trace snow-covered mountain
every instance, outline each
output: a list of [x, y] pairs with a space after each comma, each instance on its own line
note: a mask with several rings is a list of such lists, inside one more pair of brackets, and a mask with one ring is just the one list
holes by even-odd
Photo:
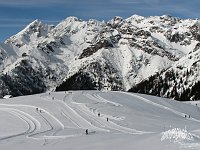
[[200, 67], [200, 49], [197, 50], [183, 57], [168, 69], [154, 75], [149, 78], [142, 81], [131, 89], [129, 91], [142, 93], [155, 95], [165, 97], [172, 98], [178, 100], [199, 100], [200, 98], [199, 88], [200, 84], [200, 71], [199, 73]]
[[[187, 65], [186, 61], [198, 61], [198, 57], [191, 57], [198, 53], [200, 46], [200, 23], [198, 19], [180, 19], [165, 15], [161, 16], [141, 17], [143, 16], [134, 15], [129, 18], [124, 19], [118, 16], [108, 22], [102, 21], [102, 22], [92, 19], [88, 21], [83, 21], [75, 17], [69, 17], [62, 21], [57, 26], [47, 25], [37, 20], [30, 24], [22, 31], [6, 40], [4, 44], [0, 44], [2, 72], [0, 76], [0, 84], [1, 88], [0, 95], [11, 94], [15, 96], [20, 95], [42, 92], [47, 90], [94, 89], [121, 90], [126, 91], [140, 84], [143, 80], [164, 72], [175, 67], [176, 64]], [[157, 95], [172, 97], [164, 93]], [[198, 72], [194, 80], [198, 81]], [[166, 91], [171, 92], [171, 86]], [[190, 78], [192, 82], [192, 74]], [[178, 78], [175, 82], [179, 82]], [[178, 71], [181, 75], [181, 71]]]

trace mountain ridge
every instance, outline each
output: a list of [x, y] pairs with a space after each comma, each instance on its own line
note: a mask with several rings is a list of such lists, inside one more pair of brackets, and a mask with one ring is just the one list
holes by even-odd
[[[191, 61], [195, 62], [200, 59], [194, 55], [199, 51], [200, 45], [200, 23], [198, 19], [181, 19], [166, 15], [160, 16], [143, 17], [138, 15], [134, 15], [126, 19], [117, 16], [107, 22], [102, 22], [92, 19], [84, 21], [75, 17], [69, 17], [59, 23], [56, 26], [43, 24], [40, 20], [36, 20], [31, 23], [23, 30], [5, 41], [0, 47], [1, 55], [0, 65], [2, 66], [0, 78], [2, 82], [1, 87], [4, 87], [4, 94], [0, 94], [1, 97], [6, 94], [10, 94], [17, 96], [23, 93], [23, 89], [19, 92], [11, 90], [12, 83], [5, 83], [3, 76], [9, 77], [23, 87], [26, 83], [25, 78], [19, 75], [21, 70], [15, 71], [15, 65], [20, 64], [25, 70], [24, 75], [33, 82], [36, 75], [43, 85], [41, 88], [37, 85], [35, 90], [25, 94], [30, 94], [42, 92], [49, 90], [64, 90], [72, 88], [71, 83], [75, 83], [73, 89], [98, 89], [132, 91], [138, 92], [142, 90], [135, 88], [146, 79], [147, 80], [153, 76], [160, 75], [167, 70], [174, 67], [180, 60], [184, 64], [189, 58], [187, 57], [192, 57]], [[163, 95], [167, 97], [180, 100], [182, 99], [172, 96]], [[24, 66], [23, 60], [29, 66]], [[163, 96], [162, 94], [155, 94], [158, 96]], [[172, 83], [168, 87], [169, 88], [173, 86]], [[152, 94], [150, 91], [145, 94]], [[180, 69], [178, 74], [182, 74]], [[177, 82], [181, 81], [177, 77]], [[192, 87], [183, 87], [187, 89]], [[22, 78], [19, 82], [18, 78]], [[84, 84], [87, 80], [88, 84]], [[180, 95], [181, 91], [177, 91]], [[170, 93], [172, 90], [168, 89]], [[32, 74], [30, 70], [33, 70]]]

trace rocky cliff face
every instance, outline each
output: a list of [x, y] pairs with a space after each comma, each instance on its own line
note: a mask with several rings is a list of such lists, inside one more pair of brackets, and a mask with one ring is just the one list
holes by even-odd
[[[1, 97], [6, 94], [11, 94], [15, 96], [42, 92], [48, 90], [93, 89], [122, 90], [126, 91], [130, 89], [132, 91], [168, 97], [177, 99], [181, 99], [180, 93], [183, 93], [181, 89], [181, 83], [192, 81], [192, 77], [187, 79], [183, 77], [183, 70], [180, 69], [182, 64], [187, 64], [187, 61], [194, 61], [189, 70], [195, 70], [198, 66], [198, 53], [200, 46], [200, 25], [199, 20], [186, 19], [185, 20], [168, 16], [163, 16], [145, 17], [134, 15], [126, 19], [120, 17], [116, 17], [107, 22], [102, 22], [95, 20], [83, 21], [75, 17], [69, 17], [62, 21], [57, 26], [47, 25], [37, 20], [30, 24], [23, 30], [5, 41], [5, 43], [0, 45], [0, 62], [1, 68], [0, 85], [1, 89], [0, 94]], [[164, 89], [156, 87], [166, 80], [165, 86]], [[175, 83], [179, 87], [174, 87], [177, 91], [179, 98], [176, 95], [172, 87]], [[194, 73], [196, 83], [198, 80], [198, 73]], [[195, 94], [187, 96], [189, 98], [196, 99]], [[149, 87], [145, 90], [141, 88], [144, 84]], [[185, 91], [189, 87], [191, 91], [191, 86], [183, 86]], [[178, 76], [171, 77], [174, 74]]]

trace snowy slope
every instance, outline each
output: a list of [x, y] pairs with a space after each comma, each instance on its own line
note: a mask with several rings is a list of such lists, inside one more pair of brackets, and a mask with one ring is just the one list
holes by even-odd
[[[86, 48], [80, 56], [81, 60], [77, 59], [69, 68], [70, 68], [67, 79], [66, 77], [67, 82], [71, 82], [72, 79], [77, 78], [83, 78], [82, 74], [87, 74], [88, 78], [94, 81], [90, 84], [97, 85], [95, 89], [120, 89], [107, 83], [112, 79], [106, 75], [107, 76], [100, 76], [105, 72], [105, 69], [99, 68], [94, 68], [91, 67], [91, 63], [96, 63], [102, 66], [110, 66], [112, 72], [110, 76], [114, 76], [122, 81], [122, 83], [114, 82], [117, 86], [122, 84], [122, 89], [126, 90], [130, 89], [133, 85], [138, 84], [142, 80], [149, 77], [154, 74], [168, 68], [176, 61], [190, 52], [195, 49], [199, 39], [192, 35], [192, 31], [196, 29], [198, 32], [198, 25], [197, 30], [195, 25], [198, 24], [198, 20], [183, 20], [169, 16], [153, 17], [146, 18], [138, 16], [133, 16], [124, 20], [120, 17], [116, 17], [105, 25], [102, 30], [97, 36], [90, 47]], [[69, 86], [67, 83], [63, 83], [63, 85]], [[107, 42], [111, 44], [104, 44]], [[76, 73], [73, 77], [74, 71]]]
[[199, 88], [200, 82], [200, 75], [199, 71], [200, 67], [199, 61], [200, 63], [200, 49], [197, 49], [197, 50], [183, 57], [178, 61], [172, 65], [173, 66], [168, 69], [163, 71], [151, 77], [144, 80], [137, 85], [132, 87], [129, 91], [136, 92], [154, 95], [171, 98], [178, 100], [199, 100], [200, 98]]
[[[193, 103], [183, 103], [166, 99], [138, 94], [133, 93], [117, 92], [83, 91], [67, 91], [69, 92], [46, 93], [35, 95], [19, 97], [1, 100], [0, 105], [1, 126], [0, 131], [0, 148], [6, 150], [10, 149], [21, 150], [28, 149], [32, 150], [39, 149], [44, 149], [52, 150], [57, 149], [61, 150], [68, 149], [80, 149], [84, 150], [93, 149], [101, 150], [106, 149], [132, 149], [155, 150], [164, 149], [162, 150], [193, 149], [200, 149], [200, 136], [199, 125], [200, 121], [199, 112], [199, 102]], [[87, 128], [89, 132], [88, 136], [84, 133]], [[98, 117], [98, 112], [101, 115]]]
[[[145, 17], [134, 15], [126, 19], [117, 16], [107, 22], [102, 22], [92, 19], [84, 21], [75, 17], [68, 17], [55, 26], [43, 24], [40, 20], [36, 20], [31, 23], [22, 31], [6, 40], [1, 47], [0, 62], [3, 72], [0, 76], [0, 86], [7, 89], [0, 92], [0, 97], [6, 94], [11, 94], [15, 96], [27, 94], [31, 94], [56, 89], [62, 90], [69, 89], [89, 89], [128, 90], [132, 87], [138, 84], [145, 79], [171, 67], [177, 61], [181, 58], [185, 57], [194, 51], [198, 50], [200, 46], [199, 20], [185, 19], [185, 20], [168, 16], [157, 16]], [[4, 78], [9, 77], [15, 82], [17, 79], [20, 87], [27, 87], [26, 82], [27, 78], [32, 80], [37, 76], [39, 81], [43, 82], [42, 89], [36, 84], [31, 92], [23, 93], [24, 88], [21, 88], [18, 93], [14, 91], [12, 83], [6, 83]], [[27, 74], [26, 80], [20, 75], [21, 69], [15, 69], [19, 66], [35, 72], [26, 71], [23, 73]], [[81, 85], [71, 85], [66, 83], [72, 83], [78, 80]], [[30, 65], [24, 66], [24, 60]], [[89, 84], [83, 84], [86, 80]], [[20, 83], [18, 79], [20, 77]]]

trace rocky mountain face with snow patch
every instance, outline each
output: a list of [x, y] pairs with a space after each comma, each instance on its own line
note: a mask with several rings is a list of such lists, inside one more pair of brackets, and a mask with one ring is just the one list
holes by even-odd
[[69, 17], [62, 21], [57, 26], [47, 25], [37, 20], [35, 20], [22, 31], [6, 40], [3, 44], [0, 44], [0, 88], [0, 98], [9, 93], [16, 96], [43, 92], [49, 90], [66, 90], [93, 89], [118, 90], [139, 92], [183, 100], [194, 99], [199, 99], [198, 94], [198, 90], [194, 91], [198, 85], [199, 78], [198, 69], [198, 52], [200, 49], [200, 23], [198, 19], [181, 19], [168, 16], [163, 16], [145, 17], [134, 15], [129, 18], [125, 19], [117, 17], [107, 22], [102, 22], [95, 20], [83, 21], [75, 17]]
[[200, 49], [197, 50], [183, 57], [178, 61], [171, 67], [168, 69], [154, 75], [142, 81], [138, 84], [134, 86], [129, 91], [133, 92], [137, 92], [147, 94], [155, 95], [159, 96], [166, 97], [178, 100], [199, 100], [200, 98], [200, 94], [199, 90], [200, 84], [200, 71], [199, 73], [200, 67]]

